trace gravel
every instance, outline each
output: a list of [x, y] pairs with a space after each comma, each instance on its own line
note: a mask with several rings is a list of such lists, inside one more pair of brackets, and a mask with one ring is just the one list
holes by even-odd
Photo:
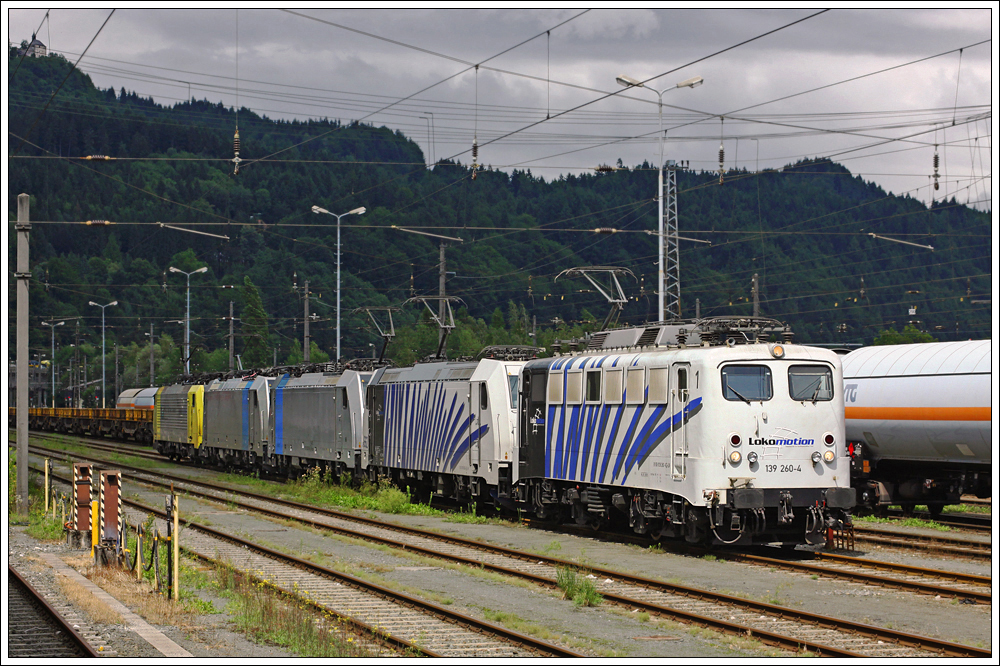
[[[327, 565], [344, 564], [424, 594], [433, 600], [484, 618], [488, 611], [513, 614], [566, 640], [572, 648], [595, 656], [632, 658], [761, 657], [770, 650], [740, 643], [669, 621], [640, 621], [640, 615], [604, 606], [580, 609], [551, 591], [501, 582], [489, 577], [438, 566], [434, 561], [295, 528], [182, 496], [181, 509], [185, 516], [223, 530], [252, 534], [270, 544], [304, 553], [318, 553]], [[950, 600], [792, 573], [744, 564], [678, 555], [518, 526], [451, 523], [438, 517], [384, 516], [385, 520], [485, 541], [704, 588], [951, 641], [987, 646], [992, 645], [991, 606], [959, 604]], [[255, 645], [229, 630], [226, 614], [202, 616], [197, 635], [186, 636], [174, 628], [162, 628], [165, 634], [199, 657], [281, 657], [290, 655], [274, 648]], [[911, 564], [990, 574], [990, 564], [884, 551], [854, 553]], [[120, 657], [157, 656], [130, 632], [116, 627], [96, 627]], [[19, 528], [9, 528], [10, 558], [25, 559], [36, 548], [65, 549], [60, 545], [38, 545]], [[163, 492], [146, 491], [133, 483], [126, 488], [126, 498], [139, 493], [143, 502], [162, 507]]]

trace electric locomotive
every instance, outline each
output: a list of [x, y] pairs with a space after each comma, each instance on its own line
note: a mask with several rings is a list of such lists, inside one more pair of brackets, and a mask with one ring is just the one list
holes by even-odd
[[520, 371], [526, 360], [540, 350], [534, 348], [507, 347], [486, 349], [480, 354], [489, 357], [476, 361], [431, 361], [404, 368], [382, 368], [375, 372], [368, 387], [366, 413], [368, 420], [367, 438], [362, 450], [361, 465], [372, 478], [388, 478], [420, 498], [445, 497], [469, 504], [508, 504], [516, 472], [518, 388]]
[[[835, 352], [791, 343], [791, 332], [778, 321], [756, 318], [716, 318], [605, 331], [591, 335], [584, 350], [526, 363], [522, 371], [516, 499], [538, 515], [597, 527], [610, 523], [625, 523], [638, 533], [699, 543], [740, 543], [820, 544], [825, 541], [827, 529], [848, 525], [856, 491], [850, 487], [850, 465], [844, 432], [841, 364]], [[766, 342], [770, 334], [781, 334], [783, 343]]]

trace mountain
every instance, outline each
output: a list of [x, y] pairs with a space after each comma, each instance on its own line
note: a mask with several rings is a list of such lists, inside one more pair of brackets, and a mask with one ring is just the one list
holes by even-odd
[[[599, 326], [609, 305], [581, 278], [554, 280], [563, 269], [584, 265], [625, 266], [637, 276], [622, 283], [630, 300], [619, 321], [634, 324], [656, 319], [656, 238], [643, 232], [656, 229], [656, 170], [650, 165], [546, 180], [522, 169], [507, 173], [487, 167], [473, 177], [469, 165], [445, 160], [428, 169], [417, 143], [388, 128], [333, 120], [288, 122], [196, 99], [169, 107], [125, 90], [98, 90], [87, 75], [56, 56], [24, 59], [9, 86], [9, 220], [16, 220], [16, 194], [31, 194], [31, 271], [32, 347], [48, 356], [50, 333], [40, 319], [81, 316], [81, 339], [100, 339], [100, 312], [87, 302], [120, 302], [107, 312], [109, 346], [118, 341], [138, 382], [149, 352], [144, 332], [164, 333], [161, 377], [178, 372], [182, 324], [186, 303], [185, 276], [167, 272], [208, 266], [207, 273], [191, 276], [192, 369], [226, 368], [229, 301], [235, 301], [235, 317], [243, 311], [245, 276], [258, 288], [268, 320], [269, 344], [279, 361], [301, 358], [302, 286], [309, 280], [312, 339], [321, 355], [336, 351], [336, 219], [310, 212], [317, 205], [339, 214], [364, 205], [366, 214], [342, 217], [342, 356], [368, 356], [382, 344], [359, 307], [398, 305], [411, 296], [438, 293], [438, 240], [393, 229], [404, 226], [463, 239], [447, 245], [448, 294], [462, 298], [449, 354], [474, 354], [482, 344], [527, 343], [535, 326], [540, 345]], [[991, 281], [991, 216], [949, 200], [929, 208], [914, 198], [895, 196], [817, 155], [775, 171], [725, 173], [677, 171], [680, 236], [711, 240], [711, 245], [682, 241], [680, 259], [683, 316], [747, 315], [752, 312], [752, 275], [759, 274], [761, 315], [789, 322], [801, 342], [869, 344], [883, 330], [912, 322], [941, 340], [991, 337], [990, 305]], [[399, 335], [389, 352], [401, 364], [433, 351], [438, 336], [418, 304], [393, 315]], [[233, 136], [238, 124], [242, 165], [233, 175]], [[183, 225], [230, 240], [169, 229], [156, 224]], [[870, 233], [934, 247], [934, 251], [871, 237]], [[9, 273], [9, 320], [14, 316], [14, 281]], [[14, 229], [9, 225], [8, 257], [14, 267]], [[112, 220], [109, 226], [82, 225], [87, 220]], [[595, 234], [596, 228], [615, 228], [619, 233]], [[74, 337], [59, 331], [62, 346]]]

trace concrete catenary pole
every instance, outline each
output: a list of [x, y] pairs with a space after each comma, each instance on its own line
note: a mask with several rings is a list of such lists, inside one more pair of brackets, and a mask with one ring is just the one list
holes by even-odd
[[150, 340], [150, 387], [155, 386], [155, 377], [154, 354], [154, 332], [153, 323], [150, 323], [150, 334], [149, 332]]
[[[441, 239], [439, 247], [439, 295], [441, 299], [439, 303], [439, 320], [443, 326], [439, 328], [439, 347], [446, 333], [443, 327], [445, 322], [446, 304], [444, 299], [446, 295], [446, 270], [445, 247], [445, 241]], [[442, 350], [442, 354], [446, 353], [446, 350]]]
[[753, 304], [753, 316], [758, 317], [760, 313], [759, 301], [759, 297], [758, 274], [754, 272], [752, 280]]
[[310, 363], [310, 351], [309, 328], [309, 281], [306, 279], [304, 289], [304, 331], [303, 354], [303, 363]]
[[17, 473], [16, 488], [18, 506], [17, 510], [20, 515], [26, 516], [28, 512], [28, 396], [29, 392], [28, 377], [28, 315], [29, 301], [28, 282], [30, 278], [29, 266], [30, 198], [28, 194], [18, 194], [18, 211], [16, 227], [17, 240], [16, 307], [16, 454]]
[[229, 371], [232, 372], [234, 368], [234, 327], [233, 310], [234, 302], [230, 300], [229, 307]]

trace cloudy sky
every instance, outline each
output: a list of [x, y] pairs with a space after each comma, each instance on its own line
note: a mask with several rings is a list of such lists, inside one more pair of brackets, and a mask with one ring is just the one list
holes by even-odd
[[[939, 200], [944, 194], [992, 210], [991, 101], [996, 89], [990, 73], [997, 51], [990, 38], [998, 19], [986, 3], [972, 3], [973, 9], [837, 9], [815, 15], [823, 9], [584, 9], [328, 9], [299, 4], [294, 14], [273, 9], [116, 9], [79, 65], [101, 87], [123, 87], [167, 105], [192, 97], [247, 107], [270, 117], [323, 117], [370, 122], [400, 130], [419, 143], [426, 156], [470, 161], [473, 138], [480, 144], [480, 163], [505, 168], [529, 168], [548, 179], [568, 171], [580, 172], [602, 164], [656, 162], [659, 153], [657, 94], [648, 88], [625, 91], [614, 79], [622, 73], [661, 90], [700, 75], [702, 86], [664, 92], [665, 158], [689, 161], [692, 169], [717, 170], [720, 141], [725, 147], [725, 168], [777, 168], [805, 157], [828, 156], [890, 191], [930, 200], [935, 142], [941, 157]], [[44, 23], [47, 6], [8, 4], [8, 40], [16, 44], [37, 29], [39, 39], [74, 63], [110, 14], [110, 9], [54, 8]], [[245, 157], [253, 157], [253, 146], [244, 144]]]

